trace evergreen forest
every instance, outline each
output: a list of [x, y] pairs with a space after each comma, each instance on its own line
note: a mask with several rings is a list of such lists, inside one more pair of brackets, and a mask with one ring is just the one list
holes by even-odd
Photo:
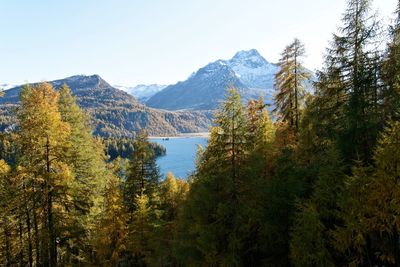
[[[275, 102], [271, 113], [263, 97], [244, 103], [236, 88], [227, 88], [225, 100], [215, 112], [207, 147], [198, 147], [195, 170], [185, 181], [169, 173], [162, 178], [155, 157], [165, 154], [165, 149], [150, 142], [145, 128], [133, 139], [104, 139], [94, 136], [89, 115], [80, 107], [67, 84], [57, 88], [46, 82], [25, 86], [20, 94], [20, 107], [16, 110], [17, 122], [15, 130], [0, 134], [0, 266], [286, 266], [400, 266], [400, 0], [394, 13], [396, 18], [390, 26], [384, 25], [371, 7], [371, 0], [348, 0], [339, 29], [333, 34], [325, 53], [323, 67], [312, 75], [303, 64], [307, 49], [298, 38], [283, 48], [275, 81]], [[312, 90], [307, 89], [306, 83], [312, 83]]]

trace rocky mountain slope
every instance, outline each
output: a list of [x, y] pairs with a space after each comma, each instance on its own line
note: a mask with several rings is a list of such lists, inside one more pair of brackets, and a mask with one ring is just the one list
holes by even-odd
[[[137, 101], [134, 97], [125, 92], [113, 87], [97, 75], [87, 76], [80, 75], [50, 82], [55, 88], [59, 88], [62, 84], [66, 83], [71, 89], [73, 93], [77, 98], [78, 104], [88, 112], [93, 118], [92, 122], [94, 130], [94, 134], [102, 136], [131, 136], [145, 127], [150, 135], [172, 135], [180, 133], [207, 131], [211, 121], [211, 112], [173, 112], [153, 109], [145, 106]], [[16, 119], [15, 112], [19, 105], [19, 93], [22, 87], [20, 86], [5, 91], [4, 97], [0, 98], [0, 130], [4, 131], [15, 125]]]
[[201, 68], [186, 80], [167, 87], [150, 98], [146, 103], [148, 106], [170, 110], [179, 110], [183, 109], [190, 110], [200, 110], [215, 109], [224, 98], [225, 94], [227, 88], [232, 86], [238, 89], [245, 101], [252, 98], [256, 98], [261, 94], [265, 96], [267, 102], [272, 102], [273, 91], [274, 75], [278, 70], [278, 66], [269, 62], [259, 54], [257, 50], [253, 49], [246, 51], [241, 51], [235, 54], [233, 58], [228, 60], [218, 60]]
[[114, 85], [115, 88], [122, 90], [135, 97], [139, 102], [144, 103], [151, 97], [165, 88], [167, 85], [152, 84], [148, 85], [141, 84], [133, 87]]

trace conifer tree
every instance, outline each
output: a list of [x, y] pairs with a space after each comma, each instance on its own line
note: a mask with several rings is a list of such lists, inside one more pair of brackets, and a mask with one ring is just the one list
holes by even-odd
[[275, 111], [279, 116], [282, 121], [288, 122], [290, 126], [297, 132], [299, 128], [300, 116], [305, 93], [304, 91], [305, 81], [310, 78], [310, 74], [302, 65], [301, 59], [305, 54], [305, 49], [303, 44], [296, 38], [290, 45], [285, 48], [282, 54], [282, 57], [279, 62], [279, 70], [275, 77], [276, 81], [275, 86], [277, 93], [275, 97], [275, 102], [276, 106]]
[[254, 175], [261, 177], [263, 179], [267, 177], [271, 172], [272, 160], [274, 153], [276, 152], [273, 146], [275, 135], [275, 127], [266, 110], [263, 97], [261, 97], [257, 100], [250, 100], [246, 109], [246, 116], [247, 128], [246, 139], [248, 144], [248, 148], [251, 154], [252, 159], [249, 159], [251, 167], [247, 172], [254, 172]]
[[380, 64], [376, 64], [376, 49], [375, 44], [377, 40], [379, 24], [375, 16], [370, 14], [371, 0], [349, 0], [347, 9], [343, 16], [343, 26], [339, 29], [339, 33], [334, 35], [331, 46], [328, 50], [324, 69], [318, 73], [319, 79], [317, 83], [317, 98], [313, 101], [318, 102], [318, 110], [321, 116], [326, 116], [322, 121], [330, 120], [332, 125], [330, 134], [338, 145], [340, 151], [346, 158], [347, 162], [357, 159], [367, 162], [371, 160], [372, 152], [377, 134], [381, 127], [379, 120], [381, 110], [379, 106], [381, 96], [379, 85]]
[[70, 133], [70, 128], [68, 124], [62, 121], [61, 115], [58, 109], [58, 94], [49, 83], [43, 83], [31, 88], [27, 87], [21, 94], [21, 108], [19, 112], [20, 136], [20, 141], [22, 153], [21, 164], [31, 173], [35, 180], [32, 183], [42, 196], [38, 204], [42, 210], [42, 233], [41, 248], [42, 254], [41, 264], [48, 266], [56, 266], [58, 257], [57, 254], [57, 244], [62, 235], [64, 225], [62, 223], [65, 217], [66, 208], [70, 205], [70, 188], [73, 177], [69, 167], [64, 158], [64, 154], [68, 146], [67, 140]]
[[396, 15], [396, 19], [390, 33], [391, 37], [390, 43], [388, 44], [387, 53], [383, 65], [383, 74], [386, 87], [383, 93], [384, 97], [384, 103], [385, 115], [388, 117], [397, 115], [396, 113], [398, 108], [400, 105], [400, 1], [397, 6]]
[[136, 195], [134, 200], [135, 208], [132, 217], [131, 221], [128, 226], [128, 248], [133, 254], [137, 266], [144, 266], [150, 262], [152, 258], [153, 250], [152, 244], [153, 236], [155, 230], [154, 219], [154, 207], [151, 206], [149, 198], [145, 193]]
[[176, 236], [178, 220], [178, 216], [189, 189], [189, 185], [187, 181], [178, 179], [174, 177], [173, 173], [168, 172], [165, 179], [160, 186], [160, 205], [161, 215], [160, 219], [161, 224], [157, 232], [157, 238], [155, 243], [154, 241], [155, 256], [156, 260], [154, 262], [155, 265], [164, 266], [166, 265], [171, 266], [176, 266], [177, 262], [174, 249], [175, 241], [177, 243]]
[[146, 132], [141, 132], [136, 138], [128, 172], [127, 178], [124, 184], [124, 202], [129, 212], [134, 212], [136, 207], [135, 200], [136, 196], [145, 193], [151, 203], [154, 201], [155, 194], [157, 194], [157, 189], [159, 182], [159, 171], [154, 153], [150, 146]]
[[316, 266], [338, 266], [343, 265], [343, 256], [335, 250], [332, 240], [331, 232], [334, 231], [341, 221], [338, 214], [340, 209], [338, 199], [341, 197], [344, 186], [345, 177], [343, 169], [343, 163], [340, 161], [338, 153], [335, 149], [331, 147], [326, 150], [324, 154], [319, 154], [320, 158], [316, 179], [311, 197], [303, 202], [298, 204], [298, 209], [294, 217], [293, 225], [291, 229], [290, 252], [291, 261], [294, 266], [305, 266], [309, 265]]
[[6, 266], [12, 266], [14, 263], [14, 258], [15, 256], [13, 248], [13, 233], [14, 229], [12, 221], [13, 217], [11, 206], [11, 204], [13, 201], [13, 194], [14, 190], [9, 176], [11, 171], [10, 167], [4, 160], [0, 160], [0, 215], [1, 213], [0, 222], [0, 251], [0, 259], [2, 263]]
[[400, 185], [398, 180], [399, 174], [400, 158], [398, 153], [400, 141], [400, 123], [397, 121], [391, 121], [379, 140], [374, 156], [375, 168], [359, 166], [354, 168], [353, 175], [348, 180], [345, 194], [342, 198], [340, 215], [344, 222], [343, 227], [338, 227], [334, 234], [337, 248], [344, 253], [351, 251], [346, 255], [348, 261], [359, 265], [365, 264], [382, 266], [387, 265], [399, 266], [400, 262], [400, 243], [399, 230], [400, 232], [399, 207]]
[[126, 212], [123, 205], [120, 189], [121, 188], [119, 178], [112, 176], [109, 181], [107, 186], [103, 193], [104, 199], [103, 206], [101, 214], [97, 217], [98, 221], [98, 224], [96, 228], [94, 242], [98, 264], [110, 266], [116, 266], [123, 257], [123, 254], [126, 250]]
[[127, 236], [127, 244], [130, 258], [125, 259], [132, 264], [140, 265], [149, 264], [154, 258], [154, 238], [156, 226], [160, 225], [160, 212], [159, 208], [160, 204], [159, 197], [159, 169], [156, 163], [155, 155], [148, 140], [147, 133], [143, 131], [136, 138], [133, 147], [133, 153], [129, 164], [127, 177], [123, 185], [123, 195], [124, 205], [128, 213], [128, 220], [127, 225], [128, 229]]
[[70, 211], [72, 212], [69, 232], [71, 232], [68, 242], [68, 253], [69, 261], [82, 260], [88, 251], [81, 251], [89, 241], [90, 235], [97, 223], [95, 220], [101, 210], [103, 191], [106, 185], [106, 171], [104, 151], [102, 144], [92, 136], [88, 118], [85, 113], [77, 104], [75, 98], [66, 84], [63, 84], [59, 92], [60, 96], [58, 102], [59, 110], [61, 114], [62, 120], [70, 125], [71, 131], [67, 139], [68, 147], [64, 156], [65, 161], [71, 166], [71, 170], [75, 178], [72, 186], [72, 190], [74, 209]]
[[180, 227], [182, 233], [178, 243], [179, 259], [187, 265], [197, 265], [201, 263], [209, 265], [219, 265], [236, 266], [241, 264], [240, 249], [240, 212], [242, 197], [242, 188], [245, 178], [243, 170], [246, 154], [246, 126], [244, 109], [241, 102], [239, 93], [235, 89], [230, 89], [224, 102], [215, 116], [216, 126], [212, 128], [209, 143], [200, 160], [201, 164], [195, 175], [182, 216]]

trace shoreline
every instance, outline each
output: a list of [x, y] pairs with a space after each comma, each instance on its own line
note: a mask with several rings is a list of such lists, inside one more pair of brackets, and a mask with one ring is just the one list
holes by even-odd
[[152, 139], [164, 139], [169, 138], [167, 139], [185, 138], [209, 138], [210, 134], [210, 132], [201, 132], [197, 133], [181, 133], [177, 135], [173, 136], [150, 136], [147, 138]]

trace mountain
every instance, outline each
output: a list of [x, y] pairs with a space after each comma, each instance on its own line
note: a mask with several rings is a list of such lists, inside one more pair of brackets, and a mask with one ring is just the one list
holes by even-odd
[[7, 90], [15, 87], [18, 85], [12, 84], [8, 84], [2, 83], [4, 84], [0, 84], [0, 91], [1, 91]]
[[152, 84], [148, 85], [141, 84], [133, 87], [115, 85], [114, 87], [118, 89], [122, 90], [135, 97], [139, 102], [144, 103], [151, 97], [165, 88], [167, 85]]
[[174, 85], [170, 85], [149, 99], [146, 103], [148, 106], [170, 110], [180, 110], [184, 109], [191, 110], [208, 110], [215, 109], [224, 98], [226, 88], [232, 86], [243, 92], [247, 88], [240, 80], [233, 70], [222, 60], [218, 60], [218, 61], [211, 63], [200, 69], [189, 77], [186, 81], [180, 82]]
[[271, 97], [273, 94], [274, 89], [275, 75], [279, 68], [277, 64], [270, 63], [266, 59], [261, 56], [257, 50], [253, 49], [248, 51], [241, 51], [236, 53], [233, 58], [227, 61], [227, 63], [240, 78], [241, 81], [249, 88], [257, 90], [259, 96], [259, 93], [263, 93], [267, 99], [272, 99]]
[[[68, 85], [77, 99], [78, 104], [83, 108], [91, 115], [94, 130], [94, 134], [102, 136], [132, 136], [143, 128], [147, 130], [150, 135], [173, 135], [181, 133], [207, 131], [211, 121], [211, 113], [207, 112], [173, 112], [153, 109], [145, 106], [137, 101], [134, 97], [125, 92], [113, 87], [97, 75], [88, 76], [79, 75], [49, 82], [57, 89], [64, 83]], [[15, 125], [16, 120], [15, 115], [15, 110], [19, 105], [19, 93], [22, 87], [20, 86], [5, 91], [5, 96], [0, 98], [0, 131], [5, 130], [11, 126]]]
[[269, 62], [259, 54], [257, 50], [254, 49], [250, 50], [237, 52], [232, 59], [226, 60], [218, 60], [205, 66], [194, 73], [186, 80], [167, 87], [150, 98], [146, 103], [149, 107], [160, 108], [170, 110], [180, 110], [184, 109], [191, 110], [200, 110], [215, 109], [224, 98], [226, 89], [231, 86], [237, 88], [241, 94], [244, 101], [252, 98], [256, 98], [262, 93], [265, 97], [267, 102], [271, 102], [273, 93], [274, 75], [278, 70], [278, 66]]

